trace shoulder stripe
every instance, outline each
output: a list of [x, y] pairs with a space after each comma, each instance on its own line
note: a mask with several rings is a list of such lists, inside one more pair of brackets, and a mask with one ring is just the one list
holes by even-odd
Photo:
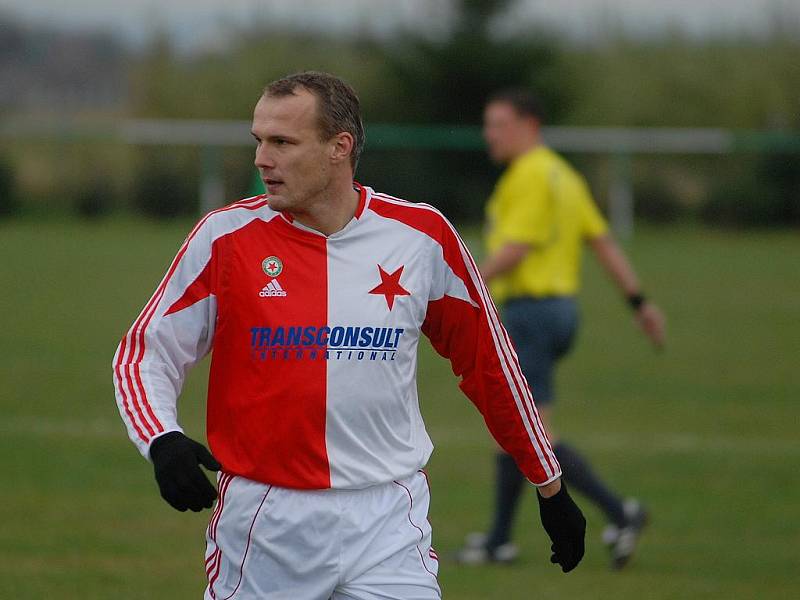
[[[462, 248], [462, 254], [467, 262], [473, 282], [478, 289], [484, 304], [484, 308], [490, 320], [492, 333], [498, 354], [502, 359], [505, 376], [514, 382], [514, 387], [521, 396], [514, 395], [517, 405], [538, 457], [548, 476], [548, 480], [541, 483], [548, 483], [560, 475], [558, 462], [552, 450], [537, 410], [529, 387], [521, 371], [516, 353], [505, 329], [500, 322], [496, 307], [483, 281], [477, 274], [477, 267], [457, 233], [453, 230]], [[505, 372], [510, 366], [511, 374]]]
[[[144, 333], [162, 298], [168, 283], [191, 242], [211, 216], [236, 209], [255, 210], [267, 204], [266, 198], [259, 196], [232, 204], [210, 212], [194, 227], [182, 245], [161, 283], [122, 341], [115, 366], [124, 408], [141, 440], [146, 443], [157, 434], [164, 431], [163, 426], [155, 414], [149, 401], [141, 378], [140, 363], [144, 354]], [[139, 423], [132, 413], [131, 404]], [[131, 398], [126, 394], [126, 386]]]
[[[458, 240], [473, 283], [481, 296], [484, 308], [490, 322], [492, 334], [498, 354], [502, 359], [504, 373], [509, 381], [513, 383], [512, 391], [516, 390], [514, 397], [538, 457], [548, 476], [548, 480], [552, 480], [559, 475], [558, 462], [551, 448], [528, 385], [520, 369], [517, 355], [499, 318], [497, 310], [485, 284], [478, 274], [478, 270], [463, 241], [453, 227], [450, 225], [451, 230]], [[506, 372], [509, 368], [511, 373]]]
[[219, 209], [212, 211], [208, 214], [214, 214], [235, 206], [238, 207], [251, 204], [260, 203], [268, 199], [268, 195], [266, 194], [259, 195], [239, 200]]
[[443, 213], [434, 206], [427, 203], [419, 202], [414, 202], [396, 197], [386, 194], [373, 192], [373, 196], [387, 201], [400, 206], [405, 206], [413, 208], [424, 208], [428, 209], [439, 216], [443, 219], [446, 219]]
[[414, 203], [382, 194], [373, 193], [372, 199], [368, 208], [380, 216], [398, 221], [415, 229], [425, 234], [441, 245], [445, 250], [449, 250], [443, 235], [445, 228], [446, 219], [442, 213], [432, 206], [421, 203]]

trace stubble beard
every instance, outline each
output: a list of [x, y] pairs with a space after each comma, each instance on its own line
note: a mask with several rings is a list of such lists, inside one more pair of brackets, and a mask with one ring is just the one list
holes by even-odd
[[268, 203], [270, 208], [277, 212], [287, 212], [296, 215], [302, 215], [307, 214], [314, 204], [324, 197], [325, 193], [329, 186], [320, 182], [312, 188], [303, 190], [299, 193], [290, 194], [282, 193], [276, 196], [268, 196]]

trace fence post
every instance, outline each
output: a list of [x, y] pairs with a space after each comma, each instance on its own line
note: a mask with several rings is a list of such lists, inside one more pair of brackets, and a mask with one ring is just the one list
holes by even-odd
[[631, 157], [626, 153], [618, 153], [612, 156], [611, 174], [609, 188], [609, 214], [612, 230], [622, 239], [627, 239], [632, 236], [634, 228], [634, 198], [633, 191]]
[[200, 198], [199, 207], [201, 215], [205, 214], [224, 205], [225, 201], [225, 196], [224, 185], [222, 177], [222, 152], [218, 146], [207, 145], [202, 147], [201, 154], [201, 167], [199, 196]]

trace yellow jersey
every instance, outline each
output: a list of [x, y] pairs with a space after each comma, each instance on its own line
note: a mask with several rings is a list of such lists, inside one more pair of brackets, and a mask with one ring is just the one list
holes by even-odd
[[497, 302], [520, 296], [544, 297], [573, 295], [578, 292], [583, 242], [607, 234], [608, 226], [595, 204], [584, 178], [561, 157], [547, 147], [538, 146], [513, 161], [500, 178], [486, 206], [487, 225], [486, 247], [490, 255], [509, 243], [531, 244], [531, 250], [514, 269], [495, 278], [490, 284], [492, 295]]

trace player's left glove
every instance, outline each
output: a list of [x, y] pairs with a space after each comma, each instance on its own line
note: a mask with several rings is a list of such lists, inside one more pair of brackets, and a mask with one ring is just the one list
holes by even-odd
[[150, 448], [150, 456], [154, 465], [155, 476], [162, 496], [171, 506], [182, 512], [188, 509], [198, 512], [205, 508], [211, 508], [218, 493], [200, 468], [201, 464], [211, 471], [218, 471], [222, 468], [206, 447], [176, 431], [167, 433], [153, 441]]
[[537, 493], [539, 504], [541, 521], [552, 542], [551, 549], [553, 553], [551, 557], [551, 562], [560, 565], [564, 573], [569, 572], [578, 565], [584, 554], [584, 548], [586, 521], [580, 509], [574, 502], [567, 492], [566, 486], [562, 479], [561, 488], [558, 493], [548, 498], [544, 498]]

